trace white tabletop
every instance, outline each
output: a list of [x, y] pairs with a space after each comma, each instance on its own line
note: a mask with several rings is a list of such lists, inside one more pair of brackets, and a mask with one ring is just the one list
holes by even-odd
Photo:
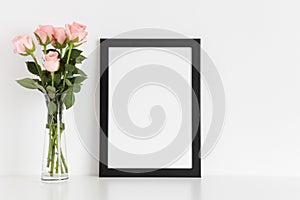
[[211, 176], [200, 179], [99, 179], [98, 177], [78, 176], [72, 176], [68, 182], [56, 184], [49, 184], [41, 183], [39, 177], [35, 176], [0, 176], [0, 199], [7, 200], [93, 200], [95, 199], [100, 200], [158, 200], [166, 199], [175, 200], [258, 200], [285, 200], [300, 199], [300, 178], [286, 177], [242, 177], [220, 176]]

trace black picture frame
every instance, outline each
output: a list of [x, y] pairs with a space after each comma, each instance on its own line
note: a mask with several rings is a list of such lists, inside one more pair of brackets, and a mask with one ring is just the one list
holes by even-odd
[[[99, 173], [99, 177], [186, 177], [201, 178], [201, 159], [199, 158], [200, 152], [201, 140], [200, 132], [201, 128], [200, 111], [201, 107], [200, 98], [200, 39], [113, 39], [101, 38], [100, 43], [100, 104], [100, 150]], [[191, 58], [191, 65], [192, 71], [191, 79], [192, 89], [197, 98], [192, 98], [192, 131], [196, 133], [192, 142], [192, 169], [177, 169], [167, 168], [157, 169], [154, 171], [135, 173], [140, 169], [120, 169], [108, 168], [107, 164], [108, 158], [108, 141], [109, 133], [108, 126], [109, 84], [109, 47], [141, 47], [145, 48], [147, 47], [151, 48], [156, 47], [162, 48], [173, 47], [189, 47], [192, 49]], [[194, 106], [195, 103], [199, 105], [197, 110]]]

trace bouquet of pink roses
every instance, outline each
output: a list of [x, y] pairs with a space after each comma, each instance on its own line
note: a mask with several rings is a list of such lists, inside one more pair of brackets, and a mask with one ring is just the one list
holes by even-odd
[[62, 119], [62, 113], [64, 106], [68, 109], [73, 106], [75, 99], [74, 93], [80, 92], [82, 82], [87, 78], [86, 74], [75, 65], [82, 63], [86, 58], [78, 48], [81, 44], [85, 42], [87, 34], [86, 30], [86, 26], [73, 22], [72, 24], [68, 24], [64, 27], [54, 27], [50, 25], [41, 25], [33, 32], [36, 38], [38, 43], [42, 48], [43, 55], [41, 65], [35, 55], [36, 47], [35, 43], [28, 34], [15, 37], [13, 40], [15, 47], [14, 52], [23, 56], [30, 56], [33, 61], [26, 61], [26, 65], [29, 72], [36, 76], [35, 78], [25, 78], [16, 81], [22, 86], [29, 89], [36, 89], [43, 93], [45, 97], [48, 110], [48, 117], [46, 126], [48, 130], [48, 149], [46, 163], [46, 168], [42, 175], [42, 179], [47, 179], [47, 175], [52, 178], [55, 173], [61, 175], [67, 175], [68, 169], [62, 148], [60, 138], [65, 128]]

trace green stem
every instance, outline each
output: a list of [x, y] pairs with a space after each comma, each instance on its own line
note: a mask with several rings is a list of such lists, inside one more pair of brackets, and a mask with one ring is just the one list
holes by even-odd
[[43, 85], [44, 85], [42, 77], [41, 69], [39, 65], [38, 64], [37, 60], [34, 54], [32, 53], [30, 54], [34, 61], [38, 72], [39, 76], [41, 79]]
[[63, 166], [61, 164], [60, 166], [61, 174], [64, 174]]
[[47, 53], [46, 45], [44, 45], [44, 55], [48, 54]]
[[54, 72], [51, 72], [52, 83], [51, 81], [52, 84], [52, 87], [54, 87]]
[[50, 169], [50, 176], [53, 176], [54, 163], [55, 153], [55, 148], [53, 148], [54, 146], [52, 148], [51, 164]]
[[69, 64], [69, 62], [71, 54], [73, 47], [73, 43], [70, 43], [69, 48], [67, 60], [66, 64]]
[[[61, 148], [60, 149], [61, 160], [66, 171], [67, 174], [68, 172], [68, 167], [65, 159]], [[55, 145], [58, 150], [58, 146], [56, 143]]]
[[59, 157], [57, 155], [56, 164], [56, 174], [58, 174], [59, 166]]
[[62, 57], [62, 58], [66, 56], [66, 55], [69, 51], [69, 45], [65, 50], [65, 52], [63, 56]]
[[[63, 153], [61, 146], [60, 148], [60, 152], [61, 160], [65, 169], [66, 173], [68, 173], [68, 167], [65, 159]], [[59, 135], [60, 139], [62, 135], [64, 129], [61, 129], [60, 132], [60, 137]], [[60, 116], [59, 114], [60, 118], [60, 122], [61, 121], [63, 120], [61, 119], [62, 117], [62, 113], [61, 112], [63, 111], [60, 111]], [[62, 168], [61, 169], [62, 171]]]
[[57, 133], [55, 129], [54, 131], [55, 135], [53, 136], [52, 143], [52, 152], [51, 161], [50, 172], [50, 176], [53, 176], [53, 172], [55, 161], [55, 149], [56, 143]]
[[[53, 114], [51, 117], [51, 120], [49, 124], [49, 144], [48, 155], [47, 166], [48, 168], [50, 164], [50, 176], [53, 176], [55, 171], [56, 174], [59, 172], [59, 168], [60, 168], [61, 174], [68, 173], [68, 168], [61, 146], [59, 149], [58, 144], [58, 139], [61, 139], [62, 132], [63, 130], [62, 129], [58, 130], [58, 126], [54, 124], [53, 123]], [[60, 120], [56, 123], [58, 123], [61, 121], [61, 117]]]
[[52, 142], [51, 137], [51, 132], [49, 132], [49, 143], [48, 150], [47, 163], [47, 167], [49, 167], [50, 166], [51, 152], [52, 143], [51, 140]]
[[63, 53], [62, 48], [60, 48], [60, 61], [62, 59], [62, 55]]
[[53, 115], [51, 115], [51, 120], [49, 125], [48, 123], [49, 127], [49, 142], [48, 153], [47, 162], [47, 166], [48, 168], [50, 164], [51, 154], [52, 144], [53, 146], [51, 137], [52, 135], [52, 127], [53, 119]]
[[64, 157], [63, 154], [62, 150], [60, 148], [61, 159], [65, 169], [66, 173], [68, 173], [68, 168]]
[[[71, 42], [68, 48], [69, 49], [68, 52], [67, 60], [66, 64], [69, 64], [71, 54], [73, 46], [73, 42], [72, 44]], [[63, 84], [62, 91], [63, 91], [65, 87], [66, 77], [67, 71], [65, 67], [64, 75]]]

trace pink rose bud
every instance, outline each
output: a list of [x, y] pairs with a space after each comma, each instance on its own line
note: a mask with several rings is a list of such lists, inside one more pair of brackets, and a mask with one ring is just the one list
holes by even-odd
[[12, 42], [13, 42], [15, 46], [14, 53], [17, 53], [23, 55], [27, 55], [35, 50], [35, 47], [33, 42], [30, 36], [26, 34], [24, 35], [18, 36], [13, 39]]
[[44, 55], [44, 66], [46, 70], [50, 72], [54, 72], [58, 70], [59, 68], [59, 62], [58, 53], [53, 51], [50, 51], [48, 54]]
[[47, 45], [51, 42], [53, 33], [53, 26], [49, 25], [39, 25], [39, 28], [35, 30], [35, 32], [34, 33], [36, 37], [39, 42], [40, 45]]
[[59, 45], [63, 45], [66, 40], [66, 38], [67, 38], [65, 29], [61, 27], [57, 27], [53, 28], [53, 37], [54, 37], [52, 41], [52, 44], [55, 48], [56, 46], [56, 41]]
[[66, 25], [66, 31], [69, 41], [77, 41], [73, 44], [76, 46], [79, 45], [84, 42], [85, 38], [86, 40], [87, 32], [85, 31], [86, 27], [86, 26], [80, 24], [75, 22], [74, 21], [71, 25], [69, 24]]

